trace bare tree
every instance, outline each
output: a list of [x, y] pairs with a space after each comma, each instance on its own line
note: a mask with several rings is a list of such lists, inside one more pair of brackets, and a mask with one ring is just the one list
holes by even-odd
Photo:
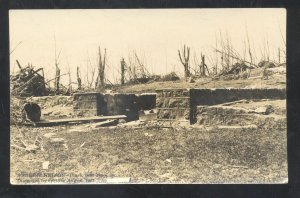
[[186, 78], [190, 76], [190, 72], [189, 59], [190, 51], [190, 47], [187, 47], [185, 44], [183, 48], [181, 53], [179, 49], [178, 51], [178, 55], [182, 64], [184, 67], [184, 73]]
[[105, 83], [105, 73], [106, 57], [106, 48], [104, 49], [104, 53], [102, 57], [100, 46], [99, 47], [99, 52], [98, 50], [99, 60], [98, 71], [98, 75], [96, 83], [96, 88], [100, 88], [104, 87]]

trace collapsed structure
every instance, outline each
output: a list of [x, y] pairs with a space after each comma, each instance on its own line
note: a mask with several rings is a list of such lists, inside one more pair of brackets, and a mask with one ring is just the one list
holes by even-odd
[[156, 113], [156, 117], [150, 116], [150, 117], [158, 122], [186, 122], [190, 124], [199, 123], [197, 124], [210, 123], [202, 119], [208, 118], [209, 112], [221, 116], [226, 117], [225, 114], [231, 114], [236, 116], [246, 114], [244, 110], [235, 111], [233, 107], [228, 107], [227, 103], [238, 103], [243, 100], [252, 101], [275, 100], [282, 100], [286, 99], [286, 89], [163, 89], [159, 90], [156, 90], [156, 93], [138, 95], [134, 94], [126, 94], [116, 93], [112, 94], [90, 93], [78, 93], [74, 95], [74, 109], [77, 114], [81, 116], [103, 115], [107, 116], [114, 115], [127, 115], [127, 121], [139, 119], [140, 112], [146, 110], [155, 109]]
[[[47, 95], [47, 92], [45, 84], [45, 79], [43, 73], [43, 68], [34, 69], [33, 65], [29, 65], [23, 68], [17, 60], [17, 64], [20, 70], [16, 75], [11, 76], [11, 83], [12, 93], [13, 95], [26, 96], [42, 96]], [[41, 74], [38, 72], [42, 72]]]

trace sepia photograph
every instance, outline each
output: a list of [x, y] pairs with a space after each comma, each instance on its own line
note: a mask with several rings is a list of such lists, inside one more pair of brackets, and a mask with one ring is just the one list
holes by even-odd
[[286, 94], [286, 8], [236, 8], [194, 9], [115, 9], [9, 10], [10, 106], [10, 183], [16, 185], [49, 184], [288, 184]]

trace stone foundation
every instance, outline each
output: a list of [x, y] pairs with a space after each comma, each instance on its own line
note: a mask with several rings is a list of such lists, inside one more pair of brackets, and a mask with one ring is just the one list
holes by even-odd
[[202, 125], [214, 126], [218, 125], [235, 126], [245, 126], [254, 124], [261, 128], [268, 129], [286, 129], [286, 117], [282, 115], [264, 115], [256, 114], [247, 109], [235, 107], [225, 106], [197, 106], [195, 115], [197, 124]]
[[191, 111], [191, 122], [194, 123], [196, 122], [195, 112], [198, 105], [216, 105], [224, 103], [231, 102], [244, 99], [246, 100], [263, 99], [274, 99], [272, 100], [281, 99], [286, 99], [286, 89], [191, 89], [190, 91], [190, 95], [191, 101], [190, 99]]
[[161, 90], [157, 90], [156, 100], [157, 116], [158, 120], [163, 121], [189, 121], [190, 119], [190, 93], [188, 89], [165, 89]]
[[122, 94], [118, 93], [110, 94], [103, 94], [95, 92], [89, 93], [78, 93], [74, 94], [73, 108], [76, 115], [83, 116], [116, 115], [126, 115], [128, 120], [134, 120], [138, 119], [138, 112], [140, 109], [140, 107], [137, 96], [134, 94]]
[[93, 92], [89, 92], [91, 93], [77, 93], [73, 95], [73, 107], [75, 115], [80, 116], [94, 116], [101, 115], [103, 110], [102, 111], [103, 107], [103, 96], [99, 93]]

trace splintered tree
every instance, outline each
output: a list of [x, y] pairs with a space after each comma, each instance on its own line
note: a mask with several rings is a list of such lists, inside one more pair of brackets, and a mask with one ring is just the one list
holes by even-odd
[[183, 48], [181, 53], [179, 49], [178, 51], [178, 55], [182, 64], [184, 67], [184, 73], [186, 78], [190, 76], [190, 72], [189, 59], [190, 51], [190, 47], [187, 47], [185, 44]]
[[125, 81], [125, 68], [126, 64], [124, 58], [122, 58], [121, 61], [121, 85], [124, 85]]
[[55, 47], [55, 69], [56, 67], [55, 76], [55, 93], [58, 94], [59, 94], [60, 90], [60, 75], [61, 77], [60, 73], [59, 62], [59, 57], [61, 53], [61, 49], [60, 51], [58, 55], [57, 56], [56, 49], [56, 39], [54, 35]]
[[77, 65], [77, 78], [78, 90], [81, 90], [82, 88], [82, 84], [81, 80], [79, 67]]
[[[207, 66], [205, 62], [205, 56], [204, 54], [203, 56], [201, 52], [201, 63], [199, 66], [200, 76], [205, 76], [209, 75], [209, 71]], [[207, 75], [206, 73], [207, 70]]]
[[98, 75], [96, 83], [96, 88], [100, 88], [104, 87], [105, 83], [104, 80], [105, 82], [105, 73], [106, 57], [106, 47], [104, 50], [104, 55], [102, 56], [101, 50], [99, 45], [99, 52], [98, 50], [99, 60], [98, 71]]

